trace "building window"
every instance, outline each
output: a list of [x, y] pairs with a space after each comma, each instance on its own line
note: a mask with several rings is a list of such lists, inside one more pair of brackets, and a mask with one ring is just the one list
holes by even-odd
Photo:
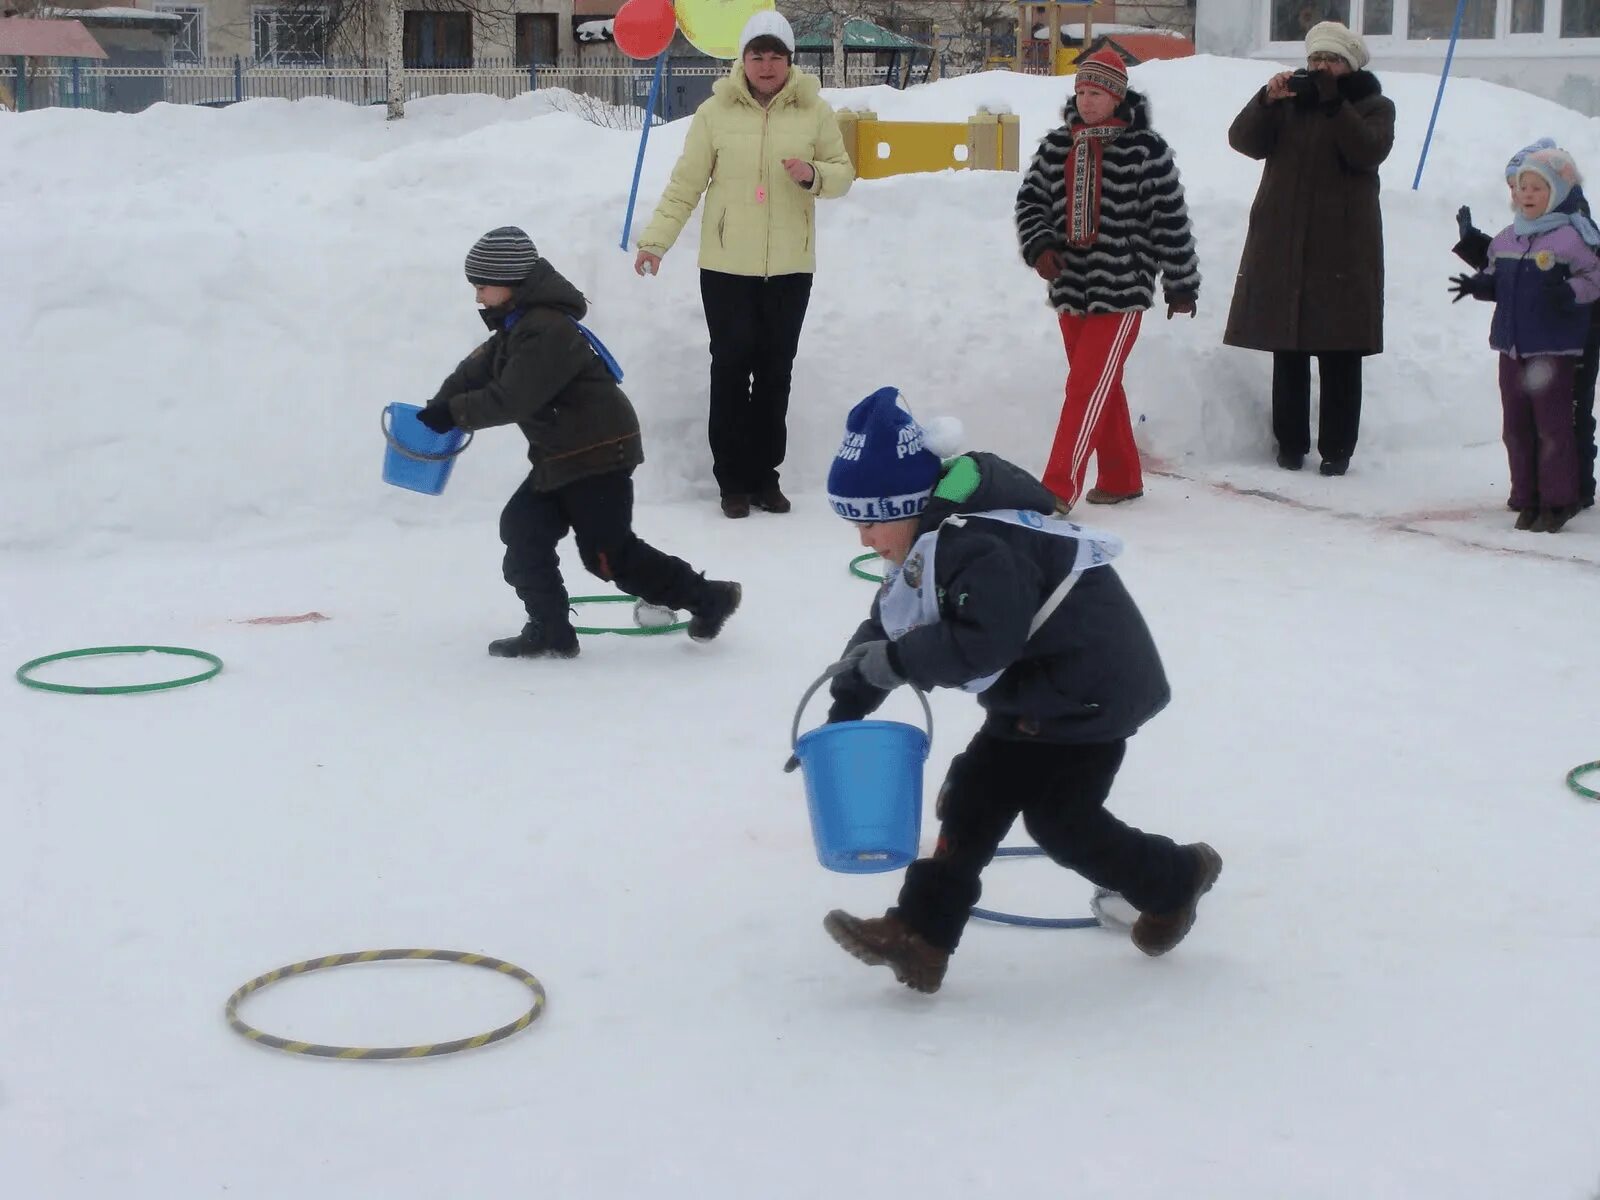
[[458, 68], [471, 67], [473, 62], [472, 14], [463, 12], [405, 11], [404, 16], [404, 63], [407, 68]]
[[1350, 0], [1272, 0], [1271, 17], [1271, 40], [1281, 42], [1301, 42], [1312, 25], [1327, 20], [1337, 21], [1348, 25], [1350, 18]]
[[1393, 0], [1366, 0], [1363, 9], [1361, 23], [1363, 36], [1390, 36], [1393, 31]]
[[1544, 8], [1545, 0], [1511, 0], [1510, 34], [1533, 34], [1542, 33], [1544, 28]]
[[180, 18], [181, 23], [171, 45], [171, 62], [175, 65], [193, 65], [201, 63], [205, 55], [205, 7], [163, 2], [154, 3], [154, 11], [172, 14]]
[[[1452, 31], [1458, 0], [1411, 0], [1409, 11], [1407, 36], [1412, 40], [1449, 39]], [[1466, 0], [1459, 35], [1461, 39], [1493, 39], [1495, 35], [1495, 0]]]
[[538, 14], [525, 13], [516, 15], [515, 36], [515, 64], [520, 66], [539, 65], [554, 65], [558, 60], [558, 16], [554, 14]]
[[1562, 0], [1561, 37], [1587, 38], [1600, 37], [1600, 0]]
[[323, 65], [326, 58], [328, 12], [325, 8], [296, 5], [291, 7], [278, 8], [254, 7], [252, 11], [253, 56], [260, 63], [283, 66]]

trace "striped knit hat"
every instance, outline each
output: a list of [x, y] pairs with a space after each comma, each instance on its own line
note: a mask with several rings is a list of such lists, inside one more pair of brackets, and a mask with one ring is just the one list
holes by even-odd
[[1099, 50], [1076, 63], [1076, 80], [1104, 91], [1120, 101], [1126, 96], [1129, 82], [1125, 63], [1116, 52], [1107, 47]]
[[495, 285], [512, 286], [521, 283], [532, 271], [539, 258], [538, 252], [528, 236], [521, 228], [506, 226], [492, 230], [477, 241], [466, 256], [465, 271], [468, 281], [477, 285]]

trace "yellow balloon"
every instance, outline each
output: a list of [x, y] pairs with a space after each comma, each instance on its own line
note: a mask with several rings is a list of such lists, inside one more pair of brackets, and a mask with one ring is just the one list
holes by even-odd
[[676, 0], [675, 4], [678, 26], [687, 40], [704, 54], [717, 59], [731, 60], [738, 57], [739, 39], [745, 24], [755, 12], [775, 9], [774, 0]]

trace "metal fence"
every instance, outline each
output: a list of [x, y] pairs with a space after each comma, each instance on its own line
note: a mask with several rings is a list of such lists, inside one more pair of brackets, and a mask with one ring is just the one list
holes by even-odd
[[[22, 82], [9, 58], [0, 65], [0, 92], [14, 97], [18, 108], [72, 107], [111, 112], [137, 112], [157, 103], [220, 106], [261, 98], [297, 100], [314, 96], [358, 104], [383, 104], [388, 98], [387, 68], [352, 65], [284, 66], [231, 58], [159, 67], [111, 67], [87, 64], [81, 60], [31, 68]], [[558, 87], [609, 106], [642, 108], [648, 96], [653, 66], [644, 63], [615, 66], [520, 64], [507, 60], [480, 60], [472, 66], [405, 69], [403, 94], [409, 99], [441, 95], [482, 94], [511, 98], [533, 90]], [[710, 93], [712, 84], [726, 73], [726, 66], [694, 58], [667, 62], [657, 114], [668, 121], [692, 112]], [[869, 61], [850, 61], [846, 83], [855, 86], [891, 81], [885, 68]], [[833, 83], [831, 71], [824, 67], [824, 82]], [[911, 83], [925, 74], [925, 70], [912, 74]]]
[[[252, 99], [272, 98], [290, 100], [319, 97], [359, 104], [381, 104], [388, 99], [388, 72], [384, 67], [263, 65], [237, 58], [163, 67], [110, 67], [72, 63], [31, 68], [22, 84], [13, 66], [0, 67], [0, 88], [15, 98], [18, 108], [73, 107], [112, 112], [138, 112], [156, 103], [222, 106]], [[648, 66], [609, 66], [519, 65], [506, 60], [456, 68], [407, 68], [402, 91], [407, 100], [439, 95], [480, 94], [511, 98], [532, 90], [559, 88], [614, 106], [642, 106], [647, 99], [653, 69]], [[711, 85], [727, 68], [690, 59], [690, 65], [667, 65], [658, 112], [667, 120], [686, 114], [710, 94]]]

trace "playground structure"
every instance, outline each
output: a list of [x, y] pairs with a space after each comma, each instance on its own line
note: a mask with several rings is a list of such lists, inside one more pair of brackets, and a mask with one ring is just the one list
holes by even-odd
[[[1034, 0], [1017, 4], [1016, 43], [1011, 55], [991, 55], [985, 62], [985, 67], [1010, 69], [1025, 74], [1059, 76], [1074, 74], [1077, 56], [1093, 41], [1093, 11], [1097, 6], [1094, 0], [1071, 2], [1067, 0]], [[1082, 40], [1079, 46], [1064, 45], [1062, 38], [1063, 10], [1068, 10], [1067, 17], [1082, 21]], [[1047, 34], [1043, 39], [1032, 36], [1041, 23]]]
[[964, 122], [881, 121], [870, 111], [839, 111], [837, 117], [845, 147], [859, 179], [879, 179], [898, 175], [956, 169], [1019, 171], [1020, 137], [1019, 117], [1011, 113], [996, 114], [981, 108]]

